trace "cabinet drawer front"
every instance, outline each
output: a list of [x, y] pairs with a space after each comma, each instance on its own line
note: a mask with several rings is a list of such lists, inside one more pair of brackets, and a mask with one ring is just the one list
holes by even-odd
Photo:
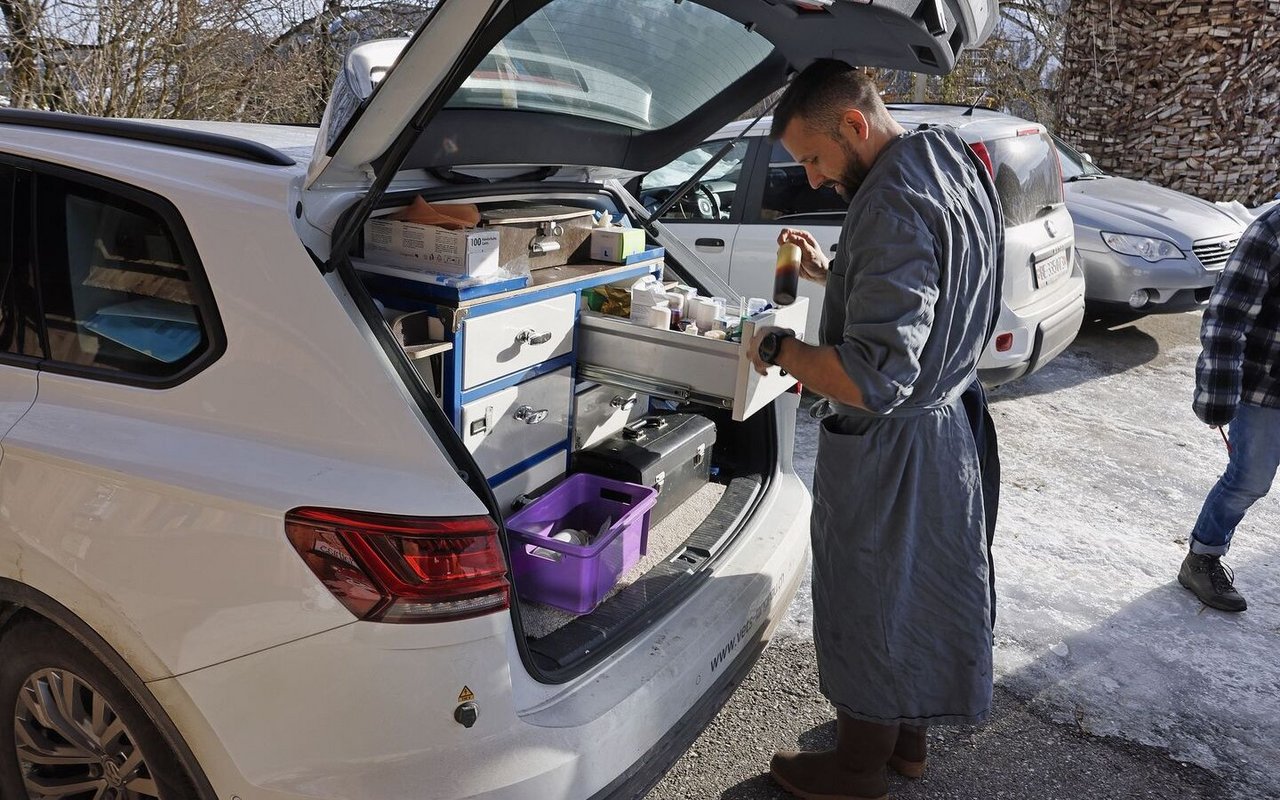
[[692, 401], [732, 410], [734, 419], [740, 421], [750, 416], [795, 384], [795, 379], [772, 366], [764, 377], [756, 373], [746, 352], [757, 327], [777, 326], [791, 329], [803, 336], [808, 308], [808, 298], [800, 298], [792, 305], [762, 313], [745, 323], [742, 344], [635, 325], [624, 319], [586, 312], [582, 314], [578, 358], [582, 368], [580, 377], [628, 387], [660, 396]]
[[522, 495], [531, 492], [566, 473], [567, 457], [565, 453], [558, 453], [492, 488], [500, 511], [504, 518], [514, 513], [513, 503]]
[[463, 388], [469, 389], [572, 351], [576, 298], [572, 295], [564, 295], [528, 305], [467, 319], [462, 324], [465, 344], [463, 356]]
[[648, 409], [649, 399], [646, 394], [617, 386], [598, 385], [586, 390], [578, 392], [575, 398], [574, 429], [574, 441], [573, 446], [575, 450], [589, 447], [620, 431], [629, 422], [645, 415]]
[[493, 476], [559, 443], [567, 442], [569, 432], [569, 413], [572, 396], [571, 370], [567, 367], [472, 401], [463, 406], [461, 416], [463, 441], [486, 476]]

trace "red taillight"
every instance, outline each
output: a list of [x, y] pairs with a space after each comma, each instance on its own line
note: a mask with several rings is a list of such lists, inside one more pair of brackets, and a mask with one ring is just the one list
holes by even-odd
[[507, 571], [494, 522], [489, 517], [433, 518], [408, 517], [318, 508], [297, 508], [286, 515], [286, 534], [307, 565], [338, 600], [360, 619], [399, 623], [428, 622], [461, 619], [504, 609], [509, 606]]
[[1013, 333], [1001, 333], [996, 337], [995, 346], [997, 352], [1007, 352], [1012, 348], [1014, 341]]
[[981, 142], [975, 142], [970, 144], [971, 148], [988, 170], [989, 175], [994, 176], [994, 169], [990, 154], [986, 146]]
[[1026, 128], [1018, 130], [1016, 135], [1020, 136], [1027, 135], [1032, 135], [1039, 134], [1040, 130], [1037, 128], [1031, 127], [1033, 128]]

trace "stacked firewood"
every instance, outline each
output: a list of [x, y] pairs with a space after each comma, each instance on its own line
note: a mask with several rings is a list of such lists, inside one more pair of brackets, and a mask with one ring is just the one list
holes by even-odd
[[1147, 180], [1211, 200], [1240, 200], [1252, 206], [1280, 195], [1280, 0], [1073, 0], [1070, 7], [1059, 94], [1059, 132], [1108, 172]]

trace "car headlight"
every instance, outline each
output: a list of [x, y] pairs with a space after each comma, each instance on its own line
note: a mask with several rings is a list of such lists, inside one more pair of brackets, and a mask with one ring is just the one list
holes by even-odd
[[1185, 254], [1173, 243], [1165, 239], [1107, 232], [1102, 232], [1101, 237], [1105, 244], [1114, 251], [1123, 254], [1140, 257], [1149, 262], [1156, 262], [1168, 259], [1185, 259]]

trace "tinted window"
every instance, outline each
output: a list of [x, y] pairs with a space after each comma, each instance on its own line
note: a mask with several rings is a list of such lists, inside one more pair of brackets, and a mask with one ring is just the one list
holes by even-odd
[[764, 60], [773, 48], [767, 39], [723, 15], [696, 3], [675, 3], [670, 0], [631, 0], [624, 4], [586, 0], [555, 0], [510, 32], [481, 63], [447, 104], [451, 107], [502, 108], [552, 112], [609, 121], [644, 130], [661, 129], [688, 116]]
[[996, 187], [1000, 196], [1007, 226], [1014, 226], [1035, 220], [1046, 208], [1063, 202], [1061, 175], [1055, 151], [1049, 136], [1043, 133], [1037, 135], [1022, 135], [983, 143], [990, 157]]
[[0, 164], [0, 351], [9, 353], [39, 357], [43, 355], [29, 252], [32, 198], [31, 193], [31, 173]]
[[841, 198], [834, 189], [827, 187], [815, 190], [810, 186], [803, 167], [796, 162], [781, 144], [775, 144], [772, 149], [761, 207], [761, 221], [770, 221], [809, 216], [838, 217], [847, 211], [849, 202]]
[[1054, 141], [1056, 145], [1061, 167], [1063, 180], [1068, 181], [1074, 178], [1092, 176], [1100, 176], [1105, 174], [1102, 170], [1086, 159], [1077, 151], [1054, 136]]
[[172, 231], [156, 209], [93, 186], [42, 174], [38, 179], [38, 247], [36, 258], [50, 359], [65, 364], [96, 368], [147, 378], [160, 378], [175, 375], [211, 347], [205, 315], [196, 299], [191, 274]]
[[[749, 142], [744, 139], [738, 141], [700, 180], [700, 186], [692, 189], [661, 218], [665, 220], [700, 219], [727, 219], [731, 212]], [[644, 176], [640, 184], [640, 200], [651, 210], [656, 209], [677, 188], [715, 156], [724, 147], [725, 141], [704, 144], [684, 154], [669, 164]]]

